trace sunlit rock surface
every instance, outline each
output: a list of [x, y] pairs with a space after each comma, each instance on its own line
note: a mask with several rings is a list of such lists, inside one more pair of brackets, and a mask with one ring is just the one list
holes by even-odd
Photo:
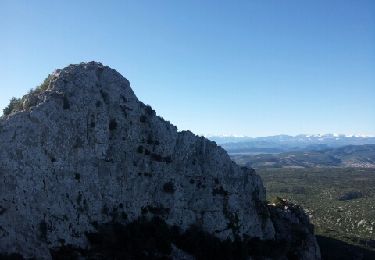
[[0, 126], [0, 253], [18, 252], [25, 257], [50, 258], [50, 249], [69, 244], [81, 247], [87, 246], [86, 232], [94, 231], [95, 225], [113, 221], [127, 223], [141, 216], [158, 216], [170, 224], [186, 229], [192, 224], [198, 224], [206, 231], [222, 239], [248, 236], [263, 239], [275, 239], [275, 229], [269, 214], [265, 214], [265, 191], [261, 179], [252, 169], [241, 168], [231, 161], [226, 152], [215, 143], [186, 131], [178, 132], [176, 127], [155, 114], [153, 109], [139, 101], [130, 87], [129, 81], [114, 70], [99, 63], [92, 62], [71, 65], [50, 75], [47, 90], [25, 97], [22, 110], [1, 118]]

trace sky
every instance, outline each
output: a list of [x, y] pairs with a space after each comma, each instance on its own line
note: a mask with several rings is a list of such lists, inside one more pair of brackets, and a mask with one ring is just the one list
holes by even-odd
[[224, 1], [218, 0], [160, 1], [96, 1], [92, 0], [34, 1], [0, 0], [0, 109], [4, 108], [12, 96], [19, 97], [42, 82], [46, 76], [54, 70], [71, 64], [95, 60], [116, 69], [131, 82], [131, 86], [139, 99], [153, 107], [159, 115], [177, 125], [179, 130], [189, 130], [202, 135], [238, 135], [255, 136], [333, 133], [375, 135], [375, 0], [268, 0]]

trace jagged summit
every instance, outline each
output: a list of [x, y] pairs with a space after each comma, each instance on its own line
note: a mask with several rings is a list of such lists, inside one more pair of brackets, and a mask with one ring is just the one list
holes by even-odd
[[177, 225], [183, 230], [193, 224], [221, 239], [240, 239], [257, 238], [263, 240], [282, 240], [295, 241], [294, 233], [297, 225], [299, 234], [304, 234], [303, 246], [287, 246], [285, 254], [291, 252], [301, 258], [310, 259], [319, 258], [319, 249], [302, 212], [297, 210], [269, 209], [265, 200], [265, 191], [261, 179], [252, 169], [241, 168], [231, 161], [226, 152], [214, 142], [196, 136], [189, 131], [177, 132], [177, 128], [156, 115], [155, 111], [138, 100], [130, 86], [129, 81], [114, 70], [99, 63], [90, 62], [69, 66], [50, 75], [43, 87], [23, 97], [20, 105], [0, 121], [0, 253], [21, 253], [24, 257], [51, 258], [50, 250], [66, 245], [85, 248], [89, 245], [85, 233], [94, 231], [98, 225], [111, 222], [128, 224], [142, 216], [148, 218], [154, 216], [162, 219], [169, 225]]

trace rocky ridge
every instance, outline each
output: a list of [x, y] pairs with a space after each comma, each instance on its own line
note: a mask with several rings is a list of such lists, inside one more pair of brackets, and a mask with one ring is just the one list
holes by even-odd
[[303, 259], [320, 259], [319, 248], [302, 211], [291, 211], [287, 208], [275, 208], [266, 204], [264, 187], [260, 178], [252, 169], [237, 166], [222, 148], [215, 143], [188, 131], [178, 132], [176, 127], [159, 117], [152, 108], [139, 101], [130, 87], [129, 81], [114, 70], [99, 63], [91, 62], [69, 66], [50, 75], [43, 90], [29, 93], [16, 108], [0, 120], [0, 254], [18, 253], [27, 258], [50, 259], [52, 250], [67, 245], [83, 248], [88, 246], [86, 233], [95, 231], [98, 225], [111, 222], [128, 224], [142, 217], [159, 217], [169, 225], [175, 225], [185, 230], [194, 224], [206, 232], [220, 239], [239, 239], [256, 238], [262, 241], [296, 240], [286, 236], [294, 236], [296, 228], [303, 233], [303, 243], [294, 244], [280, 255], [280, 260], [292, 253]]

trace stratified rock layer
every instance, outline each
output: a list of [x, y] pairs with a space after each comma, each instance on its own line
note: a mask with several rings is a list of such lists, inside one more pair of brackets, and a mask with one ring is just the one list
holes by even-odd
[[113, 221], [127, 223], [141, 216], [158, 216], [168, 223], [185, 229], [192, 224], [198, 224], [206, 231], [222, 239], [247, 236], [263, 239], [275, 239], [275, 229], [265, 205], [265, 191], [260, 178], [253, 170], [240, 167], [233, 163], [223, 149], [205, 138], [196, 136], [189, 131], [177, 132], [177, 128], [156, 115], [152, 108], [137, 100], [127, 80], [114, 70], [94, 62], [68, 66], [51, 74], [47, 90], [32, 94], [24, 99], [22, 110], [0, 119], [0, 252], [5, 253], [17, 252], [26, 257], [50, 258], [49, 249], [68, 244], [84, 248], [87, 244], [85, 232], [93, 231], [97, 224]]

